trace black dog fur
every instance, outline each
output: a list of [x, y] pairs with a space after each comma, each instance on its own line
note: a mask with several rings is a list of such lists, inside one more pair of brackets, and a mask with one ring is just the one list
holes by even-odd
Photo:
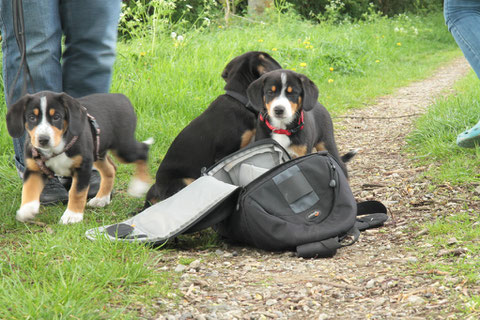
[[246, 108], [247, 99], [246, 94], [247, 87], [264, 73], [282, 68], [268, 53], [255, 51], [246, 53], [235, 58], [227, 64], [222, 74], [223, 79], [227, 82], [224, 88], [227, 92], [232, 92], [241, 98], [235, 98], [228, 94], [222, 94], [200, 115], [195, 119], [180, 132], [171, 145], [157, 171], [155, 183], [148, 192], [146, 198], [145, 208], [174, 194], [199, 177], [202, 168], [211, 166], [217, 161], [247, 145], [253, 138], [257, 114]]

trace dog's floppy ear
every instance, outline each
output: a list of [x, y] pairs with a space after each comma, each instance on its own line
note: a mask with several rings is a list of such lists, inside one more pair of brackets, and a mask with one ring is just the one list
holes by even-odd
[[7, 128], [8, 132], [13, 138], [17, 138], [21, 137], [25, 130], [25, 120], [24, 113], [27, 105], [31, 98], [31, 96], [27, 94], [15, 102], [9, 109], [6, 116]]
[[249, 101], [251, 105], [256, 111], [260, 112], [262, 109], [264, 105], [263, 89], [264, 85], [264, 77], [260, 77], [260, 78], [252, 82], [247, 89], [247, 94]]
[[317, 87], [310, 79], [303, 75], [301, 75], [300, 78], [302, 84], [303, 92], [303, 108], [306, 112], [307, 111], [311, 110], [318, 102], [318, 98], [319, 92]]
[[258, 52], [258, 54], [255, 58], [255, 62], [253, 68], [252, 66], [253, 72], [251, 72], [259, 77], [266, 73], [277, 69], [281, 69], [282, 68], [279, 63], [268, 54], [264, 52]]
[[76, 136], [80, 135], [84, 128], [87, 115], [86, 109], [74, 98], [65, 93], [60, 93], [58, 98], [67, 111], [68, 115], [68, 130], [72, 135]]

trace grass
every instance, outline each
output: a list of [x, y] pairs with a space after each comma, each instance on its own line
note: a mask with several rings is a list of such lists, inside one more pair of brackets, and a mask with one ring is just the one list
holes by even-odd
[[409, 136], [409, 143], [411, 150], [415, 153], [415, 157], [419, 164], [428, 165], [435, 163], [426, 174], [429, 178], [438, 183], [448, 182], [453, 184], [470, 183], [480, 183], [480, 167], [478, 166], [480, 159], [479, 149], [469, 149], [461, 148], [456, 145], [456, 139], [457, 135], [476, 124], [479, 119], [480, 99], [479, 80], [472, 71], [468, 77], [458, 82], [455, 87], [457, 94], [437, 102], [429, 108], [428, 113], [419, 119], [415, 131]]
[[[470, 200], [479, 200], [476, 189], [480, 182], [480, 152], [478, 148], [466, 149], [458, 147], [455, 142], [458, 134], [471, 127], [479, 120], [480, 100], [480, 81], [472, 71], [467, 77], [456, 84], [456, 95], [437, 101], [417, 123], [416, 128], [409, 138], [409, 149], [413, 154], [418, 164], [430, 166], [424, 177], [433, 182], [432, 190], [437, 185], [462, 185], [471, 191]], [[421, 269], [437, 273], [438, 280], [445, 286], [450, 287], [477, 286], [480, 282], [480, 247], [478, 243], [480, 236], [480, 231], [478, 219], [479, 211], [465, 206], [462, 210], [455, 212], [449, 212], [447, 216], [438, 216], [435, 220], [419, 227], [428, 229], [428, 235], [424, 238], [431, 246], [419, 251], [415, 249], [422, 258], [420, 263]], [[462, 303], [455, 306], [467, 316], [480, 315], [480, 296], [476, 294], [466, 295], [460, 290], [458, 294]], [[460, 256], [449, 255], [440, 257], [435, 256], [441, 250], [445, 250], [466, 247], [466, 253]]]
[[[215, 97], [223, 92], [224, 83], [220, 75], [227, 62], [236, 56], [250, 50], [260, 50], [268, 52], [285, 67], [306, 74], [319, 86], [320, 100], [333, 114], [340, 114], [351, 108], [360, 107], [373, 99], [409, 82], [428, 76], [437, 67], [460, 54], [445, 27], [441, 13], [421, 18], [408, 18], [404, 16], [393, 19], [378, 18], [366, 23], [334, 25], [317, 25], [286, 16], [278, 16], [267, 24], [237, 22], [229, 26], [213, 25], [206, 29], [192, 30], [183, 34], [185, 41], [170, 38], [170, 30], [159, 33], [154, 45], [152, 39], [142, 38], [119, 44], [111, 92], [122, 92], [132, 100], [138, 115], [137, 139], [143, 140], [153, 135], [156, 141], [151, 151], [151, 170], [153, 174], [171, 142], [181, 129], [204, 110]], [[0, 247], [0, 318], [133, 318], [154, 314], [158, 309], [152, 301], [160, 297], [170, 297], [175, 291], [174, 282], [177, 276], [160, 269], [158, 260], [164, 255], [179, 253], [173, 246], [159, 251], [128, 243], [90, 242], [83, 235], [88, 228], [125, 220], [129, 213], [142, 205], [142, 200], [129, 197], [125, 192], [132, 169], [124, 165], [119, 165], [113, 201], [106, 209], [87, 209], [84, 223], [64, 227], [57, 222], [65, 209], [64, 205], [42, 207], [38, 220], [46, 226], [17, 223], [13, 216], [20, 205], [21, 182], [17, 177], [12, 161], [13, 149], [4, 122], [0, 123], [0, 177], [2, 182], [0, 197], [4, 199], [0, 204]], [[205, 237], [194, 238], [194, 247], [218, 247], [214, 236], [207, 233]], [[0, 116], [5, 117], [5, 105], [0, 107]], [[187, 264], [192, 261], [179, 258], [178, 263]]]

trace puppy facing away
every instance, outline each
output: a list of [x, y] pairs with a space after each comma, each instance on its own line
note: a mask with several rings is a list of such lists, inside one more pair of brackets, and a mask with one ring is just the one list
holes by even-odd
[[84, 208], [86, 204], [92, 166], [99, 171], [101, 179], [98, 194], [87, 203], [92, 207], [102, 207], [110, 203], [116, 169], [112, 161], [107, 155], [107, 151], [111, 151], [121, 162], [136, 164], [136, 173], [130, 184], [129, 193], [139, 197], [143, 196], [148, 189], [150, 182], [147, 165], [150, 140], [142, 143], [135, 140], [136, 115], [128, 98], [120, 94], [96, 94], [76, 99], [64, 93], [43, 91], [32, 95], [27, 95], [18, 100], [9, 110], [6, 117], [8, 131], [12, 137], [20, 137], [26, 129], [28, 136], [25, 143], [25, 167], [21, 206], [16, 215], [16, 219], [23, 222], [33, 219], [39, 211], [40, 204], [39, 199], [47, 178], [55, 175], [72, 177], [72, 185], [69, 192], [68, 205], [60, 220], [62, 224], [76, 223], [82, 221]]
[[314, 152], [326, 150], [337, 160], [347, 175], [347, 171], [344, 162], [348, 161], [355, 155], [356, 151], [349, 152], [340, 158], [334, 138], [333, 124], [330, 115], [324, 106], [317, 101], [319, 92], [315, 84], [304, 75], [288, 70], [276, 70], [265, 74], [249, 86], [247, 93], [251, 104], [259, 113], [259, 120], [257, 124], [255, 140], [259, 140], [267, 138], [272, 138], [281, 144], [289, 153], [293, 157], [299, 157]]
[[202, 168], [211, 166], [217, 161], [247, 145], [253, 138], [257, 113], [249, 107], [246, 92], [248, 86], [263, 74], [282, 67], [267, 53], [254, 51], [238, 56], [228, 63], [221, 75], [226, 82], [225, 88], [226, 92], [215, 99], [206, 110], [183, 129], [173, 141], [157, 171], [155, 183], [148, 192], [146, 198], [145, 208], [173, 195], [200, 176]]

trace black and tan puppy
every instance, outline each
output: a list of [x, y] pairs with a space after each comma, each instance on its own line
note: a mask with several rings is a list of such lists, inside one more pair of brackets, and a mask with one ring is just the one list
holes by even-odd
[[281, 144], [293, 158], [317, 151], [327, 150], [330, 154], [336, 158], [346, 174], [346, 168], [344, 163], [351, 159], [355, 155], [355, 151], [349, 152], [340, 158], [334, 137], [334, 130], [330, 115], [324, 106], [317, 101], [319, 92], [315, 84], [304, 75], [288, 70], [275, 70], [264, 75], [250, 85], [247, 92], [251, 104], [259, 113], [259, 120], [257, 126], [255, 140], [259, 140], [267, 138], [272, 138]]
[[212, 165], [217, 161], [247, 145], [253, 138], [257, 115], [255, 111], [247, 108], [248, 99], [246, 93], [247, 87], [265, 72], [282, 68], [271, 56], [263, 52], [249, 52], [235, 58], [227, 64], [222, 74], [223, 78], [226, 82], [225, 89], [226, 93], [220, 96], [200, 115], [182, 130], [172, 143], [157, 171], [155, 184], [151, 187], [147, 194], [145, 208], [176, 193], [201, 175], [201, 169]]
[[68, 206], [60, 220], [61, 224], [75, 223], [83, 220], [83, 213], [86, 202], [92, 166], [98, 169], [101, 179], [99, 191], [87, 204], [93, 207], [103, 207], [109, 203], [116, 170], [112, 161], [106, 154], [110, 149], [121, 162], [136, 163], [136, 174], [131, 183], [129, 192], [136, 196], [143, 196], [148, 189], [150, 182], [147, 167], [148, 150], [150, 142], [139, 143], [135, 138], [136, 116], [130, 101], [122, 94], [96, 94], [76, 99], [66, 94], [44, 91], [31, 95], [26, 95], [12, 105], [6, 116], [8, 131], [12, 137], [20, 137], [26, 129], [29, 135], [25, 143], [25, 169], [21, 206], [16, 215], [18, 221], [32, 220], [39, 211], [39, 198], [47, 178], [55, 175], [72, 177], [72, 185], [69, 192]]

